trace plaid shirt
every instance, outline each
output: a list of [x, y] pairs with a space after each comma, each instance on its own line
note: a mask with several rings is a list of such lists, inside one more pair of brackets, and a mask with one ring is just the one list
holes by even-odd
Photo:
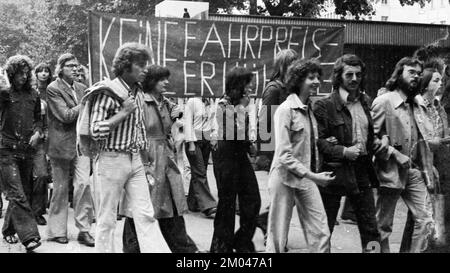
[[116, 99], [104, 94], [99, 94], [94, 100], [91, 114], [92, 120], [91, 130], [93, 138], [100, 141], [100, 149], [104, 151], [119, 151], [136, 152], [146, 148], [146, 135], [143, 118], [143, 93], [141, 87], [137, 84], [131, 89], [121, 78], [120, 81], [129, 92], [129, 97], [135, 97], [135, 99], [137, 106], [136, 110], [132, 113], [115, 128], [112, 130], [106, 138], [100, 138], [100, 127], [95, 125], [99, 122], [107, 120], [117, 114], [122, 108], [121, 103]]

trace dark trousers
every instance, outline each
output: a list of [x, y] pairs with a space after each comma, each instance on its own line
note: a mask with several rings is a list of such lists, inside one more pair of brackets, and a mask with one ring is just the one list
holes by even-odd
[[206, 140], [195, 141], [195, 155], [191, 155], [188, 150], [190, 145], [186, 144], [185, 146], [186, 154], [190, 165], [191, 171], [191, 178], [188, 196], [187, 201], [189, 210], [194, 212], [199, 211], [203, 212], [204, 211], [211, 208], [215, 208], [217, 205], [216, 201], [210, 191], [207, 179], [207, 170], [208, 162], [211, 150], [210, 142]]
[[[261, 203], [259, 189], [256, 177], [244, 147], [239, 145], [229, 144], [225, 142], [219, 142], [219, 147], [217, 151], [213, 152], [214, 160], [214, 165], [219, 198], [216, 215], [214, 222], [214, 231], [210, 251], [213, 253], [232, 253], [234, 248], [238, 252], [256, 252], [252, 241], [256, 228], [257, 218]], [[235, 233], [235, 223], [236, 195], [239, 201], [240, 219], [240, 229]]]
[[[174, 216], [176, 217], [158, 219], [159, 225], [164, 238], [172, 252], [175, 253], [194, 253], [198, 251], [198, 249], [194, 241], [190, 237], [187, 233], [183, 216]], [[126, 217], [124, 225], [123, 238], [123, 249], [124, 253], [140, 253], [140, 250], [135, 227], [134, 222], [132, 218]]]
[[[366, 251], [367, 245], [370, 242], [380, 242], [380, 235], [377, 228], [376, 213], [374, 198], [373, 192], [371, 188], [361, 188], [359, 194], [346, 195], [347, 199], [350, 203], [354, 211], [356, 218], [356, 220], [360, 234], [363, 251]], [[322, 200], [327, 214], [327, 218], [330, 231], [330, 235], [333, 232], [338, 212], [340, 207], [341, 195], [337, 195], [321, 192]]]
[[32, 190], [32, 175], [33, 159], [22, 155], [18, 155], [11, 152], [2, 152], [0, 155], [0, 180], [2, 184], [2, 189], [6, 197], [9, 202], [4, 221], [3, 229], [2, 230], [3, 236], [11, 236], [17, 233], [18, 236], [21, 242], [25, 245], [30, 241], [36, 239], [40, 239], [36, 221], [28, 200], [30, 198]]
[[33, 187], [30, 201], [33, 213], [36, 217], [46, 214], [46, 207], [48, 200], [48, 196], [47, 187], [49, 180], [48, 163], [45, 154], [44, 146], [42, 143], [38, 148], [36, 153], [33, 159]]

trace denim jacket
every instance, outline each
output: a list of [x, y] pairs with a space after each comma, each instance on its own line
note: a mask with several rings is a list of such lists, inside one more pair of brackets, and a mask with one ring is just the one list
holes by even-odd
[[[315, 172], [319, 171], [319, 155], [316, 143], [318, 135], [317, 126], [317, 122], [309, 105], [304, 105], [296, 94], [290, 94], [284, 102], [277, 109], [274, 116], [275, 144], [275, 151], [270, 173], [271, 184], [276, 180], [290, 187], [301, 189], [304, 184], [312, 181], [304, 177], [311, 169], [311, 161], [315, 160]], [[315, 143], [311, 143], [311, 129], [314, 131]], [[315, 158], [311, 158], [311, 145], [313, 145], [315, 152]], [[313, 126], [311, 127], [308, 112]]]

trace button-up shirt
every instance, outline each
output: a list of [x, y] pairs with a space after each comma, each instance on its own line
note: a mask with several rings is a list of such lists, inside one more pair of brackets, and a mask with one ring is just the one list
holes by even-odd
[[[111, 131], [107, 138], [102, 140], [101, 147], [102, 150], [111, 151], [121, 151], [134, 152], [145, 148], [146, 144], [146, 135], [143, 118], [143, 93], [139, 85], [137, 84], [131, 89], [124, 81], [119, 78], [120, 82], [128, 91], [130, 96], [135, 97], [136, 104], [138, 106], [135, 111], [127, 116], [125, 120], [121, 122], [118, 126]], [[116, 99], [101, 92], [95, 99], [93, 104], [91, 116], [92, 118], [92, 128], [91, 128], [93, 139], [99, 139], [100, 131], [100, 127], [96, 125], [98, 122], [107, 120], [119, 112], [122, 107], [120, 102]]]
[[339, 93], [342, 100], [349, 111], [352, 118], [352, 126], [353, 144], [360, 144], [361, 154], [363, 155], [367, 155], [367, 151], [366, 146], [368, 137], [368, 133], [369, 123], [366, 115], [360, 101], [358, 97], [353, 100], [349, 100], [348, 96], [349, 92], [342, 88], [340, 88]]
[[30, 147], [28, 144], [32, 135], [37, 131], [42, 132], [42, 127], [41, 104], [39, 94], [33, 89], [26, 91], [17, 91], [12, 88], [9, 94], [9, 100], [0, 105], [0, 147], [13, 149], [24, 150]]
[[185, 106], [184, 113], [184, 122], [185, 142], [194, 142], [205, 138], [210, 139], [212, 133], [216, 131], [217, 127], [215, 120], [215, 112], [212, 105], [198, 97], [189, 98]]

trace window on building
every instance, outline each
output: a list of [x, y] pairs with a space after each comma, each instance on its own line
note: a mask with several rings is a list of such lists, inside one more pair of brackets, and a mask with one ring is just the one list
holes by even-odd
[[386, 4], [387, 6], [388, 0], [382, 0], [382, 2], [381, 0], [382, 4]]
[[381, 16], [381, 21], [387, 21], [388, 20], [388, 16]]

